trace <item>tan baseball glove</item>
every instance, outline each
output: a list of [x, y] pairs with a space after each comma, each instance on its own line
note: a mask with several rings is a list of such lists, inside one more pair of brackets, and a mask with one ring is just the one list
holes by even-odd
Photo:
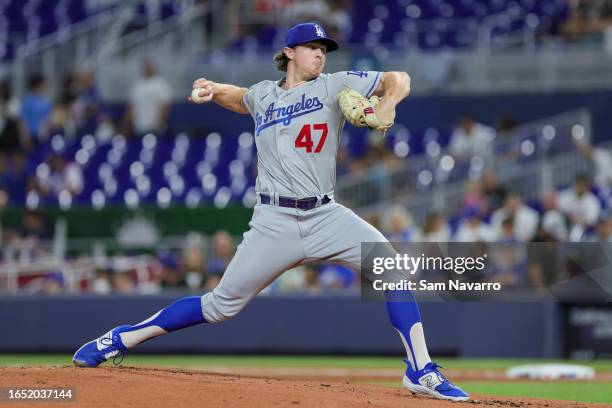
[[381, 131], [385, 131], [391, 127], [394, 123], [383, 123], [376, 115], [374, 108], [380, 101], [380, 98], [373, 96], [367, 99], [355, 90], [349, 87], [345, 87], [337, 96], [339, 106], [347, 121], [357, 127], [367, 127]]

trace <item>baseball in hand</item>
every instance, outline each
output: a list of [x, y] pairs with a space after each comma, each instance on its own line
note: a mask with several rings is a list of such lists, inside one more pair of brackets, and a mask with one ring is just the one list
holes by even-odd
[[[196, 103], [202, 103], [209, 102], [212, 98], [212, 93], [209, 89], [201, 88], [195, 88], [192, 90], [191, 97], [192, 101]], [[199, 93], [202, 92], [206, 92], [208, 93], [204, 96], [200, 96]]]

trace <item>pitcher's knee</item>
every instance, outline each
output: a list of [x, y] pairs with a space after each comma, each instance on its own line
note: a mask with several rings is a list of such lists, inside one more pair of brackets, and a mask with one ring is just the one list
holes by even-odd
[[247, 302], [247, 299], [225, 296], [218, 293], [216, 289], [211, 292], [206, 294], [202, 298], [202, 310], [204, 317], [208, 323], [215, 323], [224, 321], [230, 319], [240, 312]]

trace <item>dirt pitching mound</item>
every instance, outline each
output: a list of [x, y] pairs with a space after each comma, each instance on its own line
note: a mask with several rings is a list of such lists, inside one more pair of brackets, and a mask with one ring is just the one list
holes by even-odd
[[[471, 402], [455, 403], [413, 396], [406, 389], [396, 389], [358, 383], [271, 378], [236, 375], [215, 374], [199, 371], [153, 368], [115, 367], [102, 367], [91, 369], [67, 366], [63, 367], [12, 367], [0, 368], [0, 388], [71, 388], [75, 390], [75, 402], [68, 403], [29, 401], [17, 406], [54, 407], [64, 406], [100, 408], [121, 407], [174, 408], [219, 407], [241, 408], [246, 407], [374, 407], [411, 408], [452, 407], [456, 408], [473, 406], [492, 407], [595, 407], [601, 405], [521, 398], [511, 398], [474, 395]], [[0, 405], [16, 407], [15, 403], [7, 403], [5, 399]]]

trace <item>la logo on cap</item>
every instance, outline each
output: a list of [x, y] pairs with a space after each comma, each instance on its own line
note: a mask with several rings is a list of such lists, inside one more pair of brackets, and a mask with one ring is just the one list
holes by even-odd
[[325, 35], [321, 27], [317, 25], [315, 25], [316, 35], [319, 37], [325, 37]]

